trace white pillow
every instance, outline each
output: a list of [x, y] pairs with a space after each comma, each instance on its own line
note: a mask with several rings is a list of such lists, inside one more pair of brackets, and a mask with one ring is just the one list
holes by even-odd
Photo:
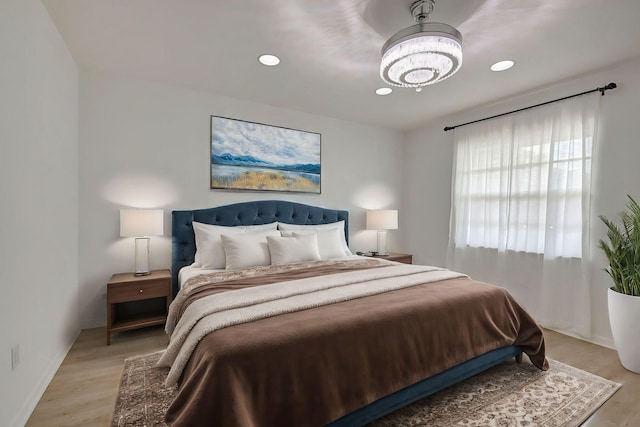
[[301, 230], [292, 232], [293, 237], [299, 237], [307, 235], [314, 234], [317, 236], [317, 245], [321, 259], [327, 259], [344, 258], [345, 256], [344, 246], [340, 237], [341, 230], [337, 229], [330, 229], [328, 230], [316, 230], [318, 231]]
[[277, 222], [262, 225], [244, 226], [222, 226], [199, 223], [194, 221], [193, 226], [195, 235], [196, 251], [194, 259], [195, 263], [194, 267], [200, 267], [204, 269], [220, 269], [225, 268], [225, 255], [220, 236], [223, 232], [228, 235], [269, 230], [277, 230]]
[[[311, 225], [305, 225], [291, 224], [279, 222], [278, 225], [278, 229], [282, 231], [288, 232], [305, 231], [309, 232], [336, 229], [340, 230], [340, 237], [342, 246], [344, 252], [342, 256], [350, 256], [352, 254], [347, 245], [344, 232], [345, 228], [345, 220], [334, 222], [334, 223]], [[322, 256], [322, 244], [319, 237], [319, 247]]]
[[269, 249], [266, 241], [267, 236], [273, 236], [280, 237], [279, 231], [261, 231], [263, 232], [243, 233], [230, 235], [222, 234], [221, 239], [225, 254], [226, 266], [225, 268], [230, 270], [256, 266], [271, 265]]
[[267, 236], [266, 238], [271, 258], [271, 265], [279, 265], [297, 262], [307, 261], [320, 260], [321, 258], [318, 248], [318, 242], [316, 234], [303, 235], [305, 236], [289, 237]]

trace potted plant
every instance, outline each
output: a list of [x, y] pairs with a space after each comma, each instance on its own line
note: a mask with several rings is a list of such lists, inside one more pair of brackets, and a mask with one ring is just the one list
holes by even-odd
[[627, 195], [628, 200], [627, 209], [619, 214], [619, 222], [612, 221], [603, 216], [599, 217], [605, 225], [607, 230], [607, 240], [599, 240], [599, 248], [603, 250], [609, 262], [609, 267], [605, 269], [615, 284], [608, 291], [608, 305], [610, 324], [616, 348], [622, 365], [627, 369], [640, 374], [640, 206], [631, 196]]

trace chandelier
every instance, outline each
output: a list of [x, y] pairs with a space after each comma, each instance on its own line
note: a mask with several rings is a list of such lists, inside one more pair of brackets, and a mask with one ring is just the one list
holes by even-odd
[[439, 23], [430, 23], [426, 22], [433, 10], [435, 0], [418, 0], [411, 5], [410, 9], [413, 19], [418, 23], [401, 31], [392, 36], [384, 45], [382, 49], [382, 59], [380, 67], [381, 78], [391, 86], [419, 88], [439, 82], [449, 77], [458, 71], [462, 63], [462, 36], [460, 32], [450, 25]]

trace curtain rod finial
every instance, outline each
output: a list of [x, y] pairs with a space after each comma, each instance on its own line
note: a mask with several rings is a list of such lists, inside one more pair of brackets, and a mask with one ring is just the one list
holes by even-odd
[[614, 89], [617, 88], [617, 84], [612, 82], [600, 88], [597, 88], [598, 91], [600, 91], [601, 95], [604, 96], [606, 90]]

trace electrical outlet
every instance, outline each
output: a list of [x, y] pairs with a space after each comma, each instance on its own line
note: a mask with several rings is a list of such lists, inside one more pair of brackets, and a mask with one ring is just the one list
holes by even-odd
[[16, 369], [19, 363], [20, 358], [19, 357], [19, 346], [17, 345], [11, 349], [11, 364], [12, 370]]

